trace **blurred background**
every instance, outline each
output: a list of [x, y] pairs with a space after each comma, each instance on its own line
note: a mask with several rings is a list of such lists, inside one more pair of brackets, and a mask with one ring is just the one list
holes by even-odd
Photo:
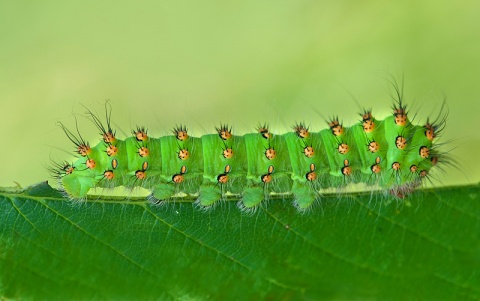
[[73, 160], [73, 146], [56, 123], [60, 121], [75, 130], [75, 115], [82, 135], [94, 145], [99, 141], [98, 131], [90, 121], [84, 118], [85, 107], [103, 116], [105, 100], [109, 99], [113, 109], [112, 119], [118, 135], [126, 137], [136, 125], [146, 125], [153, 136], [168, 135], [173, 126], [182, 123], [188, 126], [192, 135], [210, 134], [219, 122], [232, 124], [236, 134], [252, 131], [259, 124], [268, 121], [273, 132], [284, 133], [297, 121], [305, 121], [314, 132], [326, 128], [324, 118], [337, 114], [347, 126], [359, 120], [360, 107], [372, 108], [376, 117], [382, 119], [390, 113], [392, 90], [387, 80], [392, 74], [398, 81], [405, 77], [405, 99], [418, 122], [424, 123], [427, 116], [437, 116], [445, 96], [449, 109], [448, 123], [440, 141], [447, 143], [441, 147], [458, 160], [458, 169], [445, 166], [445, 174], [439, 173], [437, 185], [476, 183], [480, 180], [480, 160], [476, 151], [480, 146], [480, 20], [480, 1], [313, 1], [208, 1], [201, 1], [68, 1], [0, 1], [0, 151], [1, 159], [0, 186], [13, 186], [15, 181], [24, 186], [50, 179], [47, 167], [54, 161]]

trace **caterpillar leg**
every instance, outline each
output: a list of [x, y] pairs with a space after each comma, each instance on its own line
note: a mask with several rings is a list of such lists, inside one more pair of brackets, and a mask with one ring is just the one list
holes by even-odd
[[228, 188], [230, 185], [231, 178], [229, 176], [231, 169], [231, 165], [225, 165], [224, 172], [217, 175], [215, 185], [210, 179], [205, 179], [205, 183], [200, 186], [199, 195], [199, 199], [198, 197], [197, 203], [204, 207], [207, 207], [212, 205], [221, 199], [225, 193], [229, 190]]
[[165, 200], [171, 198], [175, 193], [175, 188], [174, 184], [170, 183], [160, 183], [162, 184], [157, 184], [153, 187], [152, 194], [155, 199], [160, 200]]
[[242, 200], [243, 206], [246, 208], [252, 208], [256, 206], [261, 202], [264, 200], [265, 196], [263, 187], [255, 186], [251, 186], [253, 187], [248, 187], [244, 190]]
[[316, 199], [317, 199], [318, 195], [314, 188], [310, 185], [305, 185], [305, 183], [301, 183], [297, 181], [295, 181], [292, 188], [292, 192], [294, 196], [295, 202], [296, 207], [301, 210], [301, 209], [305, 209], [311, 206]]
[[165, 200], [169, 199], [176, 194], [180, 192], [190, 194], [198, 192], [203, 179], [203, 175], [196, 173], [187, 173], [187, 166], [183, 165], [180, 169], [178, 173], [171, 176], [171, 181], [167, 182], [162, 182], [166, 180], [165, 178], [158, 177], [161, 182], [154, 185], [151, 196], [156, 200]]
[[197, 203], [204, 207], [207, 207], [211, 206], [222, 198], [221, 188], [217, 185], [208, 184], [200, 185], [199, 198], [197, 199]]

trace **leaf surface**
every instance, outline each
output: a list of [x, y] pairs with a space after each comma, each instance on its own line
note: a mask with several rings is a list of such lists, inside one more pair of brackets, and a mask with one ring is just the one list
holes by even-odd
[[395, 200], [380, 194], [325, 195], [311, 212], [300, 213], [291, 205], [292, 199], [272, 200], [250, 215], [240, 211], [234, 201], [225, 201], [209, 211], [200, 210], [190, 202], [178, 202], [157, 207], [144, 200], [100, 199], [79, 203], [70, 202], [44, 182], [24, 190], [4, 189], [0, 194], [0, 299], [64, 300], [69, 299], [86, 299], [93, 300], [114, 299], [163, 300], [176, 299], [189, 300], [220, 299], [243, 300], [268, 299], [298, 300], [341, 299], [447, 299], [478, 300], [480, 295], [480, 185], [422, 190], [406, 200]]

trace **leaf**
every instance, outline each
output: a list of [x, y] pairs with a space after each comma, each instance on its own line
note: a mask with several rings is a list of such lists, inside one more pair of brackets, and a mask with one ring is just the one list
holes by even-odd
[[5, 189], [0, 194], [0, 299], [64, 300], [69, 299], [130, 299], [145, 300], [194, 299], [269, 300], [328, 299], [381, 299], [424, 300], [447, 299], [478, 300], [480, 295], [480, 185], [424, 190], [405, 200], [395, 200], [379, 194], [352, 194], [342, 197], [327, 194], [313, 211], [300, 214], [291, 204], [291, 200], [272, 200], [253, 214], [241, 213], [233, 201], [225, 201], [212, 210], [202, 211], [187, 201], [157, 207], [143, 200], [100, 199], [81, 203], [70, 202], [44, 182], [21, 191], [14, 189]]

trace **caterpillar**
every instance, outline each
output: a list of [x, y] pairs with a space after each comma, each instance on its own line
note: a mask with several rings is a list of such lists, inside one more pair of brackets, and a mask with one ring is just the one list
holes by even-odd
[[196, 137], [189, 136], [187, 127], [182, 125], [172, 128], [172, 134], [157, 138], [149, 137], [146, 127], [138, 127], [132, 131], [132, 136], [123, 140], [118, 138], [111, 126], [111, 106], [105, 104], [106, 123], [88, 109], [86, 113], [100, 131], [102, 138], [101, 142], [93, 146], [83, 139], [77, 124], [76, 133], [59, 123], [68, 138], [75, 146], [78, 157], [74, 163], [63, 162], [54, 164], [52, 169], [53, 175], [59, 182], [62, 190], [72, 199], [84, 199], [92, 188], [125, 186], [132, 188], [138, 186], [151, 190], [149, 198], [155, 202], [167, 201], [180, 194], [193, 195], [198, 205], [207, 208], [222, 200], [228, 193], [238, 196], [240, 208], [252, 209], [275, 194], [291, 194], [294, 199], [294, 205], [301, 210], [307, 209], [317, 200], [321, 199], [320, 190], [326, 188], [340, 188], [352, 183], [363, 183], [380, 187], [397, 197], [402, 198], [410, 194], [429, 177], [431, 169], [446, 158], [433, 142], [445, 127], [447, 113], [421, 125], [414, 125], [408, 117], [407, 107], [403, 102], [401, 94], [397, 88], [397, 96], [394, 100], [391, 115], [382, 120], [376, 119], [371, 110], [363, 110], [360, 121], [349, 127], [344, 127], [337, 117], [327, 120], [328, 127], [317, 132], [313, 131], [303, 122], [293, 124], [292, 131], [282, 134], [274, 134], [266, 123], [258, 126], [255, 132], [237, 136], [228, 124], [219, 124], [214, 133]]

